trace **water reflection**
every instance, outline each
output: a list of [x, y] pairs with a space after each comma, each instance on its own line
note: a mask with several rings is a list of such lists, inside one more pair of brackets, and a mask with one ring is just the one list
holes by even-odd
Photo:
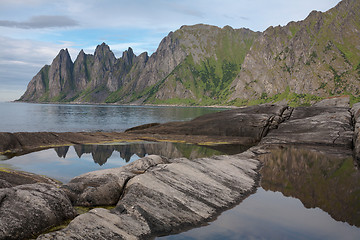
[[248, 197], [239, 205], [232, 209], [221, 214], [215, 221], [204, 227], [198, 228], [176, 235], [156, 238], [160, 240], [216, 240], [220, 239], [229, 240], [254, 239], [272, 239], [276, 240], [280, 239], [299, 240], [318, 240], [322, 239], [333, 240], [341, 239], [346, 240], [360, 239], [360, 229], [346, 223], [338, 222], [330, 218], [328, 214], [318, 208], [314, 209], [306, 209], [299, 200], [291, 197], [286, 197], [280, 192], [265, 191], [263, 188], [259, 188], [256, 193]]
[[180, 240], [185, 239], [360, 239], [360, 172], [355, 168], [353, 159], [347, 151], [335, 151], [334, 148], [329, 149], [322, 147], [315, 150], [291, 147], [274, 149], [268, 154], [262, 156], [263, 166], [261, 170], [261, 186], [256, 193], [248, 197], [236, 207], [221, 214], [214, 222], [210, 222], [208, 226], [195, 229], [172, 236], [162, 237], [158, 239]]
[[[164, 142], [159, 142], [157, 143], [137, 143], [129, 144], [125, 143], [121, 144], [103, 145], [74, 145], [73, 147], [78, 157], [81, 158], [83, 154], [91, 154], [94, 162], [101, 166], [104, 165], [114, 152], [118, 152], [121, 159], [128, 163], [133, 156], [144, 157], [147, 155], [160, 155], [169, 158], [174, 158], [185, 157], [190, 159], [225, 154], [234, 154], [239, 153], [247, 149], [247, 146], [233, 145], [217, 146], [215, 150], [211, 147], [198, 146], [189, 144]], [[54, 149], [58, 157], [65, 158], [69, 150], [70, 146], [65, 146], [63, 147], [56, 147]]]
[[120, 167], [147, 155], [160, 155], [171, 158], [185, 157], [191, 159], [223, 154], [238, 153], [247, 149], [247, 147], [236, 145], [228, 146], [223, 149], [218, 147], [214, 149], [207, 147], [181, 143], [177, 143], [161, 142], [157, 143], [153, 142], [139, 142], [137, 143], [121, 143], [109, 145], [81, 145], [58, 147], [53, 149], [49, 149], [20, 156], [4, 158], [2, 162], [11, 168], [48, 176], [63, 182], [67, 182], [72, 178], [87, 172], [103, 169], [110, 168]]
[[339, 158], [326, 154], [314, 151], [310, 151], [306, 149], [285, 148], [283, 149], [273, 150], [271, 155], [264, 155], [264, 165], [261, 171], [262, 176], [261, 185], [265, 190], [277, 191], [281, 192], [286, 196], [291, 196], [297, 198], [303, 203], [306, 208], [314, 208], [318, 207], [330, 214], [332, 218], [338, 221], [343, 221], [360, 228], [360, 173], [354, 166], [352, 157]]

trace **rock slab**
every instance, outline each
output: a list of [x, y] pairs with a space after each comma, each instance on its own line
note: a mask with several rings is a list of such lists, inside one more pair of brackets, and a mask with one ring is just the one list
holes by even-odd
[[[256, 154], [249, 150], [241, 154], [230, 156], [220, 156], [190, 160], [183, 158], [168, 160], [154, 156], [136, 161], [134, 166], [127, 166], [109, 171], [100, 171], [89, 173], [71, 181], [65, 188], [73, 194], [72, 200], [83, 205], [99, 204], [101, 194], [107, 199], [118, 200], [116, 207], [111, 210], [96, 208], [75, 218], [65, 229], [40, 236], [39, 239], [146, 239], [157, 236], [175, 233], [189, 227], [193, 227], [211, 219], [218, 215], [220, 211], [232, 206], [244, 198], [254, 190], [257, 183], [259, 162], [256, 158]], [[100, 185], [96, 186], [95, 182], [100, 182], [106, 177], [107, 181], [103, 184], [112, 186], [119, 185], [121, 195], [112, 194], [103, 190]], [[90, 183], [92, 178], [94, 186], [91, 191], [86, 187], [79, 187], [83, 181], [86, 185]]]

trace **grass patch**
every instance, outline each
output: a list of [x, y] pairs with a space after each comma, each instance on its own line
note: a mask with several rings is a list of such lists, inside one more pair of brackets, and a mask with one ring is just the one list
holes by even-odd
[[314, 102], [316, 102], [322, 100], [323, 98], [315, 95], [307, 94], [299, 94], [292, 92], [291, 92], [289, 87], [287, 87], [284, 92], [276, 94], [272, 96], [268, 96], [268, 94], [264, 93], [261, 94], [260, 98], [256, 99], [249, 100], [245, 99], [236, 99], [233, 101], [229, 102], [229, 105], [239, 106], [256, 105], [268, 103], [275, 103], [281, 101], [286, 100], [289, 106], [293, 107], [304, 106], [309, 106]]

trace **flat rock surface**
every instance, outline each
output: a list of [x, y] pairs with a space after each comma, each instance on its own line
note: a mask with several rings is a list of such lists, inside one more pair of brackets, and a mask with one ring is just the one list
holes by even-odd
[[261, 138], [267, 134], [268, 130], [274, 128], [286, 118], [290, 115], [291, 110], [292, 109], [284, 105], [276, 105], [264, 104], [266, 105], [261, 105], [229, 110], [221, 112], [209, 114], [196, 118], [194, 120], [186, 122], [174, 122], [157, 125], [153, 125], [129, 129], [126, 132], [141, 134], [166, 134], [199, 135], [218, 136], [241, 137], [248, 138], [249, 142], [255, 143], [261, 140]]
[[352, 142], [354, 131], [353, 132], [352, 116], [349, 108], [335, 107], [299, 107], [294, 109], [289, 120], [286, 121], [279, 125], [277, 129], [270, 131], [268, 135], [262, 139], [261, 144], [277, 144], [310, 145], [342, 146], [351, 149], [352, 147]]

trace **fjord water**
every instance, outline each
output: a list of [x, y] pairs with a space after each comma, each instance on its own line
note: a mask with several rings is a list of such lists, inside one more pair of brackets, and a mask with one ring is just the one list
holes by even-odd
[[161, 123], [172, 121], [183, 121], [190, 120], [198, 116], [208, 113], [219, 111], [225, 109], [217, 108], [189, 107], [136, 106], [124, 105], [81, 105], [59, 104], [47, 104], [11, 103], [0, 103], [1, 120], [0, 123], [0, 132], [37, 132], [41, 131], [66, 132], [91, 131], [123, 131], [126, 129], [143, 124], [156, 122]]

